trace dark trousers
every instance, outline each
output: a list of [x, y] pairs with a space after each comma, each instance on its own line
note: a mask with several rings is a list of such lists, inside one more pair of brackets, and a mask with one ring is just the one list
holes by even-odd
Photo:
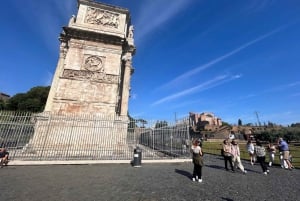
[[257, 162], [259, 162], [259, 164], [260, 164], [263, 171], [263, 172], [267, 172], [268, 169], [266, 164], [265, 161], [265, 156], [257, 156]]
[[233, 165], [232, 162], [232, 157], [230, 156], [224, 156], [225, 168], [227, 170], [229, 170], [228, 167], [227, 163], [229, 162], [230, 166], [232, 171], [234, 171]]
[[202, 166], [195, 164], [194, 163], [193, 177], [194, 179], [197, 175], [200, 180], [202, 177]]

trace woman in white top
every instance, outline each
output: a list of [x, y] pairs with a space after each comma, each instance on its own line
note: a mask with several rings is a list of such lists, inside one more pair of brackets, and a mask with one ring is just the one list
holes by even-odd
[[251, 165], [252, 165], [256, 162], [256, 158], [254, 150], [254, 145], [251, 140], [250, 138], [247, 143], [247, 150], [249, 154], [250, 158]]
[[232, 140], [231, 145], [232, 143], [231, 155], [232, 153], [233, 159], [232, 157], [232, 162], [235, 166], [236, 167], [237, 167], [245, 174], [248, 172], [245, 170], [243, 165], [242, 164], [240, 157], [240, 149], [238, 144], [236, 140]]
[[192, 180], [194, 181], [198, 180], [198, 182], [202, 182], [202, 172], [203, 160], [202, 156], [203, 156], [202, 150], [200, 146], [200, 140], [196, 140], [194, 141], [192, 146], [191, 151], [193, 158], [194, 169], [193, 172], [193, 176]]

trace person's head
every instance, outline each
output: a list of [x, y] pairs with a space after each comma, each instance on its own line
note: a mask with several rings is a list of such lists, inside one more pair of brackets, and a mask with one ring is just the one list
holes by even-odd
[[5, 152], [5, 148], [0, 148], [0, 152]]
[[280, 137], [278, 140], [278, 142], [282, 142], [283, 140], [284, 139]]
[[262, 146], [261, 141], [260, 140], [256, 140], [256, 145], [258, 146]]
[[195, 139], [193, 142], [194, 147], [195, 146], [198, 146], [200, 143], [199, 139]]
[[234, 145], [237, 145], [237, 142], [234, 138], [231, 143]]

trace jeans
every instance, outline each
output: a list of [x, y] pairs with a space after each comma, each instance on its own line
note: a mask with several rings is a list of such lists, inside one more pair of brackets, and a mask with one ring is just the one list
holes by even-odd
[[234, 171], [232, 160], [232, 157], [230, 156], [226, 156], [225, 154], [224, 159], [225, 165], [225, 169], [228, 170], [228, 166], [227, 164], [229, 161], [230, 166], [232, 171]]
[[260, 164], [263, 171], [263, 172], [267, 172], [268, 169], [266, 164], [265, 161], [265, 156], [257, 156], [257, 162], [259, 162], [259, 164]]
[[196, 178], [198, 176], [199, 179], [202, 179], [202, 166], [195, 164], [194, 165], [193, 178]]

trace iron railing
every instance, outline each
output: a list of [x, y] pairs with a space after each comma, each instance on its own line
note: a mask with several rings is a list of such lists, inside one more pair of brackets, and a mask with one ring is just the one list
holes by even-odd
[[157, 121], [148, 121], [142, 125], [138, 121], [121, 118], [117, 116], [79, 115], [68, 115], [45, 113], [39, 113], [41, 114], [0, 111], [0, 139], [1, 147], [6, 147], [10, 154], [10, 160], [28, 160], [32, 161], [43, 160], [128, 160], [132, 159], [134, 149], [138, 147], [142, 149], [142, 159], [156, 159], [187, 158], [191, 157], [189, 151], [190, 139], [188, 124], [186, 120], [174, 122], [169, 122], [163, 127], [155, 128], [157, 125]]

